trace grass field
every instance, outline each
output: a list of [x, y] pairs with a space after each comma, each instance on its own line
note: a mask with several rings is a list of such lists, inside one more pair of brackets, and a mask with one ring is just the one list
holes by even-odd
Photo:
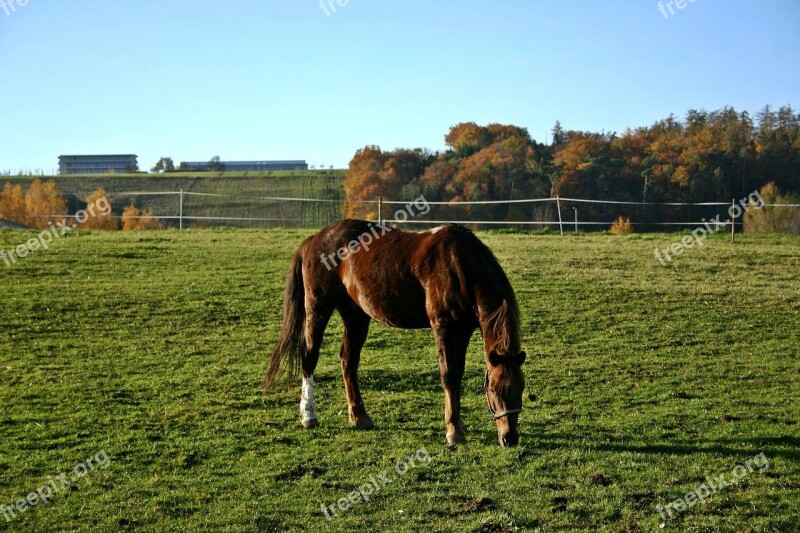
[[[349, 426], [337, 355], [342, 323], [335, 319], [328, 332], [316, 378], [317, 410], [322, 426], [311, 432], [299, 428], [299, 388], [261, 393], [258, 385], [281, 318], [280, 303], [290, 256], [308, 230], [194, 230], [141, 233], [72, 233], [8, 268], [0, 262], [0, 406], [0, 506], [10, 505], [103, 451], [109, 461], [8, 522], [0, 515], [1, 531], [195, 531], [625, 531], [658, 530], [663, 521], [656, 510], [722, 474], [731, 481], [735, 468], [762, 452], [769, 463], [667, 521], [664, 531], [796, 531], [800, 526], [800, 240], [786, 236], [741, 236], [733, 246], [721, 234], [662, 268], [652, 253], [678, 239], [678, 235], [580, 236], [481, 233], [510, 276], [522, 308], [527, 384], [519, 448], [501, 449], [482, 395], [483, 360], [477, 335], [468, 354], [463, 403], [469, 443], [452, 450], [444, 446], [443, 399], [430, 331], [399, 331], [374, 324], [362, 358], [361, 388], [377, 429], [360, 433]], [[431, 459], [415, 465], [364, 501], [328, 520], [321, 511], [413, 454]], [[10, 249], [34, 234], [0, 230], [0, 249]]]

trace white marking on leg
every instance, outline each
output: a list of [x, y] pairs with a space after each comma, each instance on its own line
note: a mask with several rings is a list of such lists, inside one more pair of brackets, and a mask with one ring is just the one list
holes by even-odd
[[302, 423], [317, 419], [315, 411], [315, 406], [313, 392], [313, 374], [307, 378], [303, 377], [302, 389], [300, 406], [301, 418]]

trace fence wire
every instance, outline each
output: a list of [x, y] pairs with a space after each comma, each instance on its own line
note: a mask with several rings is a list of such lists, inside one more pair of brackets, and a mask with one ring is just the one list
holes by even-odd
[[[770, 204], [758, 206], [744, 202], [705, 202], [691, 203], [669, 202], [633, 202], [554, 197], [510, 200], [445, 202], [382, 199], [355, 201], [347, 200], [347, 205], [368, 206], [374, 214], [370, 219], [377, 221], [377, 211], [381, 213], [382, 222], [392, 225], [422, 228], [454, 223], [476, 228], [504, 228], [526, 230], [546, 229], [559, 232], [598, 231], [610, 228], [619, 217], [627, 218], [637, 232], [674, 231], [693, 227], [710, 226], [719, 229], [733, 224], [737, 227], [745, 226], [744, 213], [752, 210], [781, 211], [772, 219], [779, 219], [780, 227], [789, 233], [800, 233], [800, 204]], [[325, 191], [325, 198], [298, 198], [209, 193], [185, 191], [137, 191], [108, 193], [107, 197], [113, 207], [111, 218], [121, 220], [124, 208], [131, 205], [149, 213], [128, 218], [157, 219], [166, 227], [300, 227], [319, 228], [345, 217], [345, 200], [341, 189], [332, 188]], [[61, 193], [71, 214], [39, 215], [51, 219], [75, 218], [75, 213], [86, 207], [85, 193]], [[775, 228], [775, 222], [768, 217], [755, 217], [746, 223], [747, 230], [755, 231]]]

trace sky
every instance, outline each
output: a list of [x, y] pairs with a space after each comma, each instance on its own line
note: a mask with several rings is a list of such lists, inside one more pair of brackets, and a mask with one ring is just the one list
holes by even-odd
[[419, 147], [442, 151], [448, 129], [459, 122], [504, 123], [526, 127], [535, 141], [548, 142], [556, 119], [565, 129], [613, 132], [649, 125], [672, 114], [682, 118], [689, 109], [716, 110], [728, 105], [754, 114], [766, 104], [800, 106], [800, 0], [679, 0], [663, 1], [663, 14], [657, 0], [478, 0], [446, 1], [316, 0], [81, 0], [0, 0], [0, 171], [55, 171], [60, 154], [136, 153], [144, 171], [164, 155], [179, 161], [302, 159], [315, 166], [345, 168], [357, 149], [376, 144], [385, 150]]

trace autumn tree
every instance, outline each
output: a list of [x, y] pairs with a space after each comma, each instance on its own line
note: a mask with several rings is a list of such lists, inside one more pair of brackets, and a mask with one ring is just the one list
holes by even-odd
[[47, 228], [50, 223], [56, 224], [61, 223], [63, 224], [65, 219], [53, 215], [63, 215], [67, 214], [66, 200], [59, 192], [55, 181], [50, 180], [43, 184], [40, 179], [35, 179], [31, 184], [25, 195], [26, 224], [35, 228]]
[[454, 161], [443, 158], [438, 158], [432, 164], [428, 166], [419, 180], [423, 195], [430, 201], [442, 201], [451, 198], [455, 193], [454, 182], [454, 178], [458, 170], [458, 166]]
[[461, 161], [458, 172], [454, 179], [454, 201], [484, 200], [491, 199], [511, 199], [515, 192], [522, 198], [526, 195], [518, 193], [523, 192], [526, 184], [526, 160], [533, 155], [533, 149], [527, 141], [520, 137], [511, 137], [482, 149], [473, 155]]
[[772, 207], [776, 205], [787, 205], [800, 206], [800, 194], [792, 193], [784, 195], [774, 182], [770, 182], [760, 189], [759, 193], [765, 205], [760, 208], [756, 205], [750, 205], [744, 216], [744, 233], [787, 233], [800, 234], [800, 207]]
[[383, 152], [378, 146], [368, 146], [357, 151], [350, 163], [344, 185], [347, 198], [345, 205], [345, 216], [368, 219], [377, 219], [377, 204], [371, 203], [381, 196], [389, 200], [404, 199], [420, 190], [419, 179], [432, 159], [430, 153], [421, 149], [412, 150], [400, 149], [390, 152]]
[[377, 208], [360, 202], [376, 199], [381, 193], [380, 172], [388, 156], [377, 146], [368, 146], [358, 150], [350, 162], [344, 184], [346, 199], [344, 211], [346, 217], [355, 218], [373, 219], [377, 218]]
[[602, 134], [578, 132], [569, 132], [570, 140], [556, 151], [554, 157], [554, 164], [560, 169], [560, 178], [557, 184], [555, 192], [561, 196], [571, 196], [582, 198], [607, 199], [613, 188], [612, 182], [614, 177], [619, 171], [621, 166], [612, 151], [612, 137]]
[[112, 205], [110, 200], [107, 196], [105, 189], [102, 186], [85, 198], [87, 205], [86, 210], [88, 218], [80, 227], [84, 229], [97, 229], [112, 230], [117, 229], [119, 225], [118, 221], [113, 218]]
[[26, 217], [25, 198], [20, 184], [13, 186], [7, 181], [0, 193], [0, 219], [4, 219], [11, 222], [22, 224], [26, 224]]
[[466, 157], [491, 144], [491, 140], [487, 129], [477, 125], [474, 121], [453, 126], [445, 137], [446, 144], [452, 148], [459, 157]]
[[151, 210], [140, 211], [135, 205], [131, 204], [125, 208], [122, 214], [122, 227], [123, 231], [147, 230], [163, 229], [164, 227], [160, 220], [154, 217]]
[[[473, 123], [455, 125], [444, 139], [453, 147], [454, 158], [444, 155], [428, 169], [430, 173], [423, 176], [422, 181], [425, 186], [434, 186], [444, 193], [445, 199], [456, 202], [467, 201], [500, 200], [528, 198], [534, 195], [547, 194], [549, 187], [548, 166], [545, 161], [549, 158], [546, 148], [533, 142], [527, 130], [513, 125], [491, 124], [485, 127], [478, 126]], [[494, 218], [516, 216], [526, 219], [529, 215], [516, 211], [520, 206], [501, 204], [497, 205], [472, 205], [465, 211], [474, 217]], [[441, 183], [451, 172], [447, 166], [453, 167], [451, 182], [445, 184]]]
[[[372, 145], [358, 151], [352, 160], [346, 182], [348, 216], [376, 217], [376, 206], [354, 203], [359, 200], [373, 200], [382, 195], [393, 199], [423, 192], [430, 201], [498, 200], [554, 196], [626, 202], [692, 204], [744, 197], [771, 180], [780, 190], [800, 192], [800, 116], [789, 105], [776, 110], [767, 106], [753, 117], [728, 106], [718, 111], [690, 110], [682, 121], [673, 115], [649, 125], [625, 131], [622, 135], [565, 130], [558, 121], [552, 129], [552, 145], [540, 145], [531, 139], [526, 129], [514, 125], [492, 124], [482, 126], [470, 121], [454, 125], [445, 135], [448, 151], [434, 156], [420, 150], [385, 152]], [[696, 206], [643, 205], [629, 208], [607, 205], [586, 205], [580, 209], [588, 218], [611, 220], [619, 216], [631, 216], [633, 209], [637, 223], [673, 220], [698, 220], [706, 211]], [[469, 206], [469, 215], [497, 217], [539, 217], [511, 208]]]

